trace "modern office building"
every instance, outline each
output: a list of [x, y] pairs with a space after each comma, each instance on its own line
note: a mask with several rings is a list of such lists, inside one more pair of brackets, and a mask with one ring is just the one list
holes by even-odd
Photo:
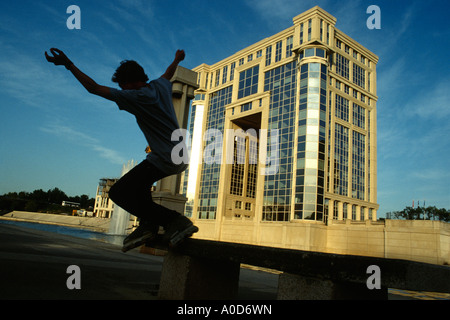
[[198, 75], [198, 86], [191, 108], [188, 130], [191, 143], [189, 168], [181, 177], [180, 192], [186, 196], [185, 215], [189, 216], [200, 229], [193, 237], [207, 239], [313, 251], [407, 259], [441, 264], [449, 262], [449, 225], [433, 221], [377, 221], [377, 70], [378, 56], [336, 28], [337, 19], [319, 7], [315, 7], [293, 18], [293, 26], [252, 45], [212, 65], [203, 64], [193, 69]]
[[324, 224], [331, 219], [339, 220], [376, 221], [377, 212], [376, 147], [376, 67], [379, 57], [334, 27], [337, 19], [317, 6], [293, 18], [293, 26], [254, 44], [213, 65], [203, 64], [193, 69], [198, 73], [198, 88], [192, 107], [189, 128], [192, 140], [190, 168], [185, 176], [183, 193], [189, 198], [185, 213], [196, 220], [219, 224], [223, 221], [285, 223], [310, 222]]
[[376, 67], [379, 57], [334, 27], [337, 20], [318, 6], [295, 17], [291, 27], [252, 45], [213, 65], [203, 64], [194, 69], [198, 74], [198, 89], [192, 105], [190, 128], [192, 146], [190, 168], [185, 177], [183, 193], [188, 197], [187, 214], [197, 221], [220, 222], [224, 220], [262, 222], [312, 222], [326, 224], [328, 220], [376, 220], [377, 205], [376, 94]]

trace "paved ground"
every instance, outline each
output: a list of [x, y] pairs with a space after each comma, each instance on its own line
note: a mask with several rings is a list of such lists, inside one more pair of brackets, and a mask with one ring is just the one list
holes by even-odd
[[[163, 258], [139, 253], [137, 250], [127, 253], [122, 253], [119, 246], [94, 240], [83, 239], [70, 236], [0, 223], [0, 299], [56, 299], [111, 300], [115, 299], [128, 300], [156, 300]], [[239, 300], [275, 300], [278, 280], [278, 275], [242, 267], [240, 279]], [[420, 293], [397, 290], [389, 290], [389, 300], [406, 300], [425, 299], [446, 300], [450, 298], [449, 294]], [[71, 274], [67, 273], [67, 268], [72, 265], [80, 267], [81, 279], [81, 290], [68, 290], [66, 283]]]
[[[70, 236], [3, 224], [0, 224], [0, 299], [143, 299], [156, 299], [157, 289], [159, 282], [163, 258], [139, 253], [137, 250], [126, 253], [122, 253], [119, 246], [92, 240], [76, 238]], [[277, 275], [258, 271], [243, 269], [241, 275], [240, 299], [276, 299]], [[73, 273], [67, 273], [67, 268], [72, 265], [80, 266], [81, 280], [81, 290], [68, 290], [66, 283]]]

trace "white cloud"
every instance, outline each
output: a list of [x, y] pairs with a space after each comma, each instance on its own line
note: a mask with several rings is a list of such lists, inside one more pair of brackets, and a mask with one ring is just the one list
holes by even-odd
[[77, 144], [81, 146], [86, 147], [94, 151], [101, 157], [108, 160], [113, 164], [118, 164], [120, 165], [126, 162], [126, 159], [120, 155], [117, 151], [108, 148], [102, 145], [101, 141], [97, 139], [92, 137], [85, 133], [74, 129], [66, 125], [56, 123], [52, 123], [40, 128], [41, 131], [54, 135], [58, 137], [69, 141], [72, 143]]
[[450, 116], [450, 78], [438, 81], [434, 84], [434, 89], [428, 90], [419, 95], [417, 95], [417, 99], [414, 99], [411, 105], [407, 106], [413, 116], [417, 116], [428, 119], [431, 118], [440, 119], [445, 118]]

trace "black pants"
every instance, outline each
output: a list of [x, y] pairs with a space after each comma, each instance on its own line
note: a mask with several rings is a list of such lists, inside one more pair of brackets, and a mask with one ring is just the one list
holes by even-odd
[[114, 203], [131, 214], [139, 218], [141, 223], [150, 223], [165, 227], [176, 217], [180, 215], [178, 212], [169, 209], [155, 203], [152, 198], [151, 192], [151, 188], [154, 183], [167, 176], [148, 161], [145, 160], [131, 170], [115, 183], [111, 188], [109, 194]]

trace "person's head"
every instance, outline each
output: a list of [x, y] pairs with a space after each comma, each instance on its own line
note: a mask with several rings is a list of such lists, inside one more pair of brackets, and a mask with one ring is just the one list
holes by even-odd
[[125, 60], [120, 63], [120, 66], [116, 70], [112, 78], [112, 81], [119, 84], [122, 89], [138, 89], [146, 84], [149, 79], [145, 73], [143, 68], [135, 61], [131, 60]]

